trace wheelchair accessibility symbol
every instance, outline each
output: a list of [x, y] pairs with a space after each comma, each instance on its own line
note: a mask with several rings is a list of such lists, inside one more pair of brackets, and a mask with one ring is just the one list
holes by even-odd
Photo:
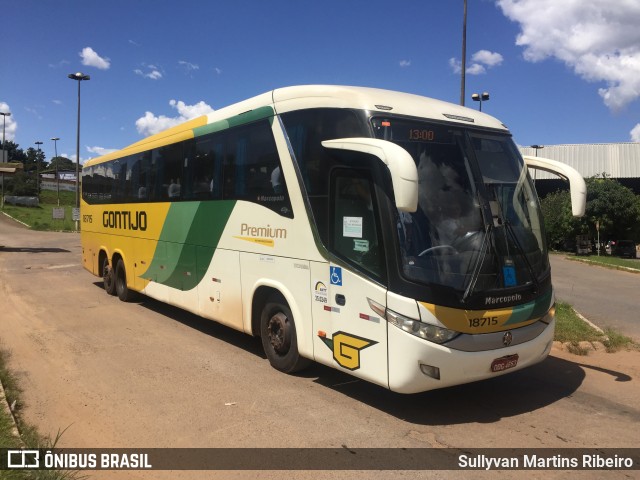
[[341, 267], [330, 267], [330, 283], [333, 285], [342, 286], [342, 271]]

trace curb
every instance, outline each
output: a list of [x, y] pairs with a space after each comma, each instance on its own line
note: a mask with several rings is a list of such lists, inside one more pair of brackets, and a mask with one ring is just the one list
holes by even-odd
[[15, 218], [3, 211], [1, 213], [7, 217], [8, 218], [18, 223], [19, 223], [28, 228], [31, 228], [31, 226]]
[[584, 259], [572, 257], [564, 257], [571, 261], [580, 262], [588, 265], [593, 266], [612, 269], [623, 271], [631, 273], [640, 274], [640, 269], [638, 269], [627, 267], [615, 265], [609, 265], [603, 264], [596, 262], [591, 261], [587, 259]]
[[574, 312], [578, 317], [579, 318], [588, 325], [600, 333], [604, 335], [604, 331], [601, 328], [590, 321], [576, 310], [572, 307], [571, 307]]

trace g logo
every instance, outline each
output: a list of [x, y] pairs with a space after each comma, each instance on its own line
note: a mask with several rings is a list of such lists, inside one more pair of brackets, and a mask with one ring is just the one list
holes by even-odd
[[341, 366], [352, 371], [356, 370], [360, 368], [360, 351], [379, 342], [377, 342], [353, 335], [341, 331], [333, 334], [333, 339], [328, 339], [324, 337], [320, 337], [323, 341], [333, 352], [333, 359]]

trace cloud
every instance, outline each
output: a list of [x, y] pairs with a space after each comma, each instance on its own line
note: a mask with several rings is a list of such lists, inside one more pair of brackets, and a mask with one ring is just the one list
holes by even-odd
[[82, 59], [82, 64], [86, 66], [90, 66], [95, 67], [102, 70], [106, 70], [110, 68], [110, 59], [101, 57], [90, 47], [85, 47], [79, 54]]
[[[466, 73], [470, 75], [480, 75], [486, 73], [486, 68], [482, 65], [478, 63], [474, 63], [467, 67]], [[459, 68], [460, 68], [461, 71], [461, 65]]]
[[402, 60], [399, 62], [399, 66], [402, 68], [405, 68], [411, 66], [411, 61], [409, 60]]
[[62, 60], [57, 63], [50, 63], [47, 65], [51, 68], [60, 68], [66, 65], [70, 64], [71, 63], [67, 60]]
[[105, 148], [97, 146], [92, 147], [86, 146], [86, 150], [90, 153], [96, 154], [96, 155], [100, 156], [117, 151], [117, 149], [113, 149]]
[[520, 32], [516, 39], [516, 44], [524, 48], [524, 58], [531, 62], [539, 62], [551, 58], [558, 59], [573, 70], [577, 75], [590, 82], [604, 82], [607, 86], [598, 90], [604, 102], [613, 112], [619, 110], [640, 97], [640, 11], [640, 3], [632, 1], [591, 0], [587, 2], [580, 0], [495, 0], [507, 18], [520, 24]]
[[149, 79], [156, 80], [163, 78], [163, 75], [160, 68], [154, 65], [150, 65], [142, 64], [142, 66], [146, 71], [146, 72], [141, 69], [135, 69], [134, 72], [135, 74]]
[[503, 61], [503, 56], [496, 52], [491, 52], [487, 50], [480, 50], [472, 55], [471, 60], [472, 62], [490, 67], [499, 66]]
[[[485, 74], [488, 69], [501, 65], [503, 61], [503, 56], [499, 53], [486, 50], [480, 50], [471, 55], [471, 62], [466, 69], [466, 73], [470, 75], [476, 75]], [[449, 58], [449, 64], [455, 74], [459, 74], [462, 70], [462, 62], [456, 58]]]
[[640, 142], [640, 123], [639, 123], [630, 131], [631, 141], [634, 142]]
[[145, 136], [157, 133], [191, 119], [213, 112], [213, 108], [203, 101], [198, 102], [194, 105], [187, 105], [182, 101], [177, 101], [172, 99], [168, 104], [176, 110], [178, 115], [174, 117], [167, 117], [163, 115], [156, 116], [151, 112], [147, 111], [144, 116], [135, 121], [138, 132]]
[[[13, 114], [10, 116], [4, 116], [2, 117], [5, 139], [7, 141], [14, 141], [17, 128], [18, 124], [15, 120]], [[12, 113], [9, 105], [4, 102], [0, 102], [0, 112], [7, 113]], [[0, 141], [2, 140], [0, 136]]]
[[41, 120], [44, 118], [43, 117], [40, 112], [36, 108], [28, 107], [24, 106], [25, 111], [26, 111], [36, 117], [37, 119]]
[[181, 60], [177, 62], [187, 73], [191, 73], [192, 71], [199, 70], [200, 66], [187, 61]]

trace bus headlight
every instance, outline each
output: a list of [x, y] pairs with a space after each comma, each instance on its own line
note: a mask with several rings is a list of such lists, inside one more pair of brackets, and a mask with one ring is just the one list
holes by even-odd
[[435, 343], [441, 344], [450, 340], [460, 334], [458, 332], [422, 322], [417, 320], [411, 319], [391, 310], [387, 309], [386, 312], [386, 318], [390, 323], [403, 330], [416, 336]]
[[542, 322], [546, 324], [550, 324], [553, 320], [555, 317], [556, 310], [555, 303], [550, 309], [540, 320]]

